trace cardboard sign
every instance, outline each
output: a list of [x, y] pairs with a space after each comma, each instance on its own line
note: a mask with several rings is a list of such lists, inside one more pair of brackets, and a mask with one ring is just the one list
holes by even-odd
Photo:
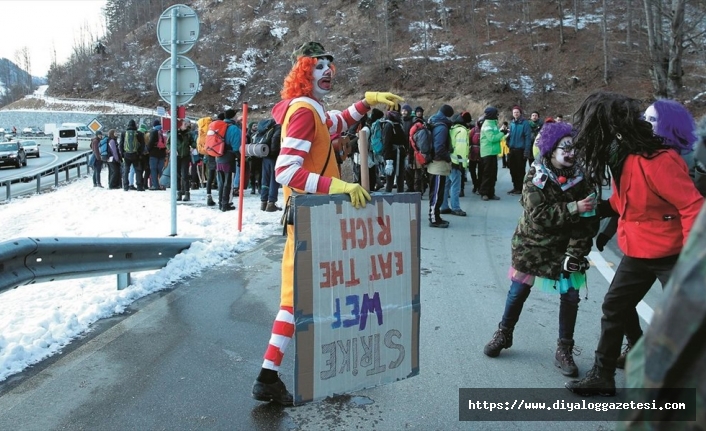
[[373, 195], [373, 199], [364, 209], [355, 209], [344, 196], [310, 195], [293, 196], [295, 231], [294, 290], [295, 341], [296, 347], [294, 397], [297, 404], [384, 384], [411, 377], [419, 373], [420, 252], [420, 194], [415, 193]]

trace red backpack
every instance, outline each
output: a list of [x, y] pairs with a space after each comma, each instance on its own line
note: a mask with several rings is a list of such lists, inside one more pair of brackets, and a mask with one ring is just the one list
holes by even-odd
[[471, 145], [469, 155], [469, 161], [480, 161], [480, 135], [481, 131], [479, 126], [475, 125], [469, 132], [470, 136], [470, 141]]
[[216, 157], [220, 157], [224, 155], [225, 151], [225, 138], [227, 129], [229, 124], [222, 120], [217, 120], [210, 123], [208, 127], [208, 131], [206, 135], [206, 152], [209, 156]]
[[431, 132], [425, 122], [421, 121], [417, 121], [411, 126], [409, 133], [409, 142], [414, 154], [415, 160], [419, 165], [424, 166], [428, 164], [431, 160], [433, 144], [432, 143]]

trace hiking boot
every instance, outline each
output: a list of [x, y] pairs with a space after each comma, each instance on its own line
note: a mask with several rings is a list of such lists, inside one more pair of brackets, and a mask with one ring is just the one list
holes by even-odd
[[268, 203], [267, 201], [261, 201], [261, 205], [260, 207], [261, 211], [265, 211], [267, 207]]
[[452, 212], [453, 211], [449, 208], [445, 209], [441, 209], [440, 211], [440, 214], [451, 214]]
[[252, 397], [256, 400], [266, 402], [275, 402], [285, 406], [293, 406], [293, 397], [286, 388], [285, 384], [279, 378], [273, 383], [267, 384], [256, 380], [253, 385], [252, 392]]
[[484, 201], [489, 201], [490, 198], [488, 197], [490, 196], [484, 195], [482, 197], [483, 202]]
[[628, 354], [632, 347], [632, 344], [628, 342], [628, 343], [624, 345], [621, 354], [618, 358], [616, 362], [616, 368], [623, 369], [625, 368], [626, 359]]
[[182, 201], [183, 199], [183, 193], [181, 192], [179, 192], [177, 196], [177, 201]]
[[429, 225], [430, 227], [441, 228], [448, 228], [450, 222], [441, 220], [442, 221], [432, 222], [430, 220]]
[[190, 191], [186, 191], [184, 195], [183, 201], [186, 202], [190, 201]]
[[582, 396], [591, 396], [595, 395], [606, 396], [615, 396], [616, 392], [614, 376], [614, 372], [609, 372], [594, 365], [592, 369], [587, 372], [586, 376], [582, 379], [565, 383], [565, 387], [572, 392]]
[[484, 354], [490, 357], [497, 357], [502, 349], [507, 349], [511, 347], [513, 342], [513, 329], [504, 328], [500, 326], [498, 330], [494, 334], [492, 339], [488, 342], [484, 348]]
[[212, 195], [208, 194], [210, 195], [207, 195], [207, 206], [215, 206], [216, 204], [214, 200], [212, 199]]
[[559, 339], [557, 343], [557, 349], [555, 355], [555, 359], [554, 363], [556, 367], [560, 368], [560, 371], [563, 375], [571, 377], [578, 377], [578, 369], [573, 358], [573, 354], [580, 355], [580, 350], [574, 347], [574, 340], [569, 340]]
[[492, 200], [500, 200], [500, 197], [496, 195], [492, 195], [494, 196], [490, 196], [489, 199]]
[[268, 202], [265, 211], [268, 212], [273, 212], [280, 211], [283, 209], [275, 204], [275, 202]]
[[452, 210], [451, 213], [452, 215], [461, 216], [465, 216], [468, 214], [464, 211], [459, 209], [460, 210]]

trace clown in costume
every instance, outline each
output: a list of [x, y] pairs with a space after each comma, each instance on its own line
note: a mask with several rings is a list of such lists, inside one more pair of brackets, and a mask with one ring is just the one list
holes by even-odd
[[512, 239], [512, 265], [510, 272], [511, 285], [508, 293], [503, 316], [498, 329], [483, 350], [488, 357], [497, 357], [502, 349], [511, 348], [513, 341], [513, 331], [531, 289], [535, 285], [541, 290], [560, 294], [558, 346], [555, 355], [555, 364], [566, 376], [578, 376], [578, 370], [573, 359], [574, 342], [573, 337], [579, 302], [579, 289], [585, 287], [586, 281], [585, 273], [589, 265], [586, 257], [591, 250], [592, 240], [598, 229], [598, 219], [590, 213], [596, 208], [596, 200], [588, 183], [584, 180], [582, 171], [576, 166], [572, 148], [572, 127], [567, 123], [545, 124], [537, 144], [540, 150], [540, 155], [531, 166], [529, 173], [525, 177], [522, 194], [523, 213]]
[[[368, 192], [358, 184], [341, 181], [331, 140], [331, 135], [344, 132], [366, 115], [372, 105], [382, 103], [394, 109], [403, 99], [391, 93], [365, 92], [365, 99], [355, 103], [343, 111], [325, 111], [322, 100], [331, 91], [335, 70], [332, 54], [326, 52], [323, 46], [316, 42], [307, 42], [300, 47], [292, 54], [293, 66], [286, 79], [281, 94], [283, 99], [271, 110], [275, 121], [281, 125], [281, 150], [275, 165], [276, 182], [283, 184], [285, 203], [291, 195], [293, 190], [302, 193], [335, 194], [348, 193], [354, 208], [364, 207], [370, 199]], [[277, 374], [286, 348], [295, 332], [295, 323], [293, 313], [294, 226], [287, 225], [287, 238], [283, 255], [280, 309], [275, 319], [269, 344], [265, 354], [261, 371], [253, 386], [252, 395], [256, 400], [293, 406], [293, 398]]]

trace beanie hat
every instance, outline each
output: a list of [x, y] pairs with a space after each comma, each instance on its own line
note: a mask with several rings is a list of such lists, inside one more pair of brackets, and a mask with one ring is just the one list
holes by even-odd
[[392, 110], [385, 112], [385, 117], [390, 121], [398, 123], [401, 122], [401, 115], [399, 112]]
[[418, 112], [422, 112], [423, 114], [424, 110], [421, 106], [417, 106], [414, 111], [416, 112], [414, 113]]
[[412, 109], [410, 105], [408, 104], [404, 104], [403, 106], [402, 104], [401, 110], [406, 110], [408, 112], [412, 112]]
[[231, 119], [235, 117], [237, 111], [234, 109], [230, 108], [225, 111], [225, 119]]
[[136, 129], [136, 124], [135, 120], [131, 119], [132, 120], [129, 120], [127, 128], [130, 129]]
[[98, 136], [103, 136], [103, 132], [100, 130], [99, 130], [95, 132], [95, 135]]
[[461, 114], [461, 118], [462, 118], [464, 123], [468, 124], [472, 123], [472, 118], [471, 114], [467, 111], [463, 111]]
[[542, 156], [546, 156], [552, 153], [563, 137], [572, 136], [572, 126], [568, 123], [563, 122], [561, 123], [548, 123], [543, 126], [539, 134], [539, 137], [536, 144], [539, 149]]
[[141, 124], [138, 130], [143, 133], [148, 131], [148, 126], [144, 124]]
[[158, 119], [157, 119], [153, 121], [153, 126], [159, 126], [161, 125], [161, 121]]
[[445, 117], [449, 118], [453, 116], [454, 114], [454, 110], [450, 105], [444, 104], [444, 106], [443, 104], [439, 110], [440, 114], [441, 112]]
[[516, 109], [520, 111], [520, 113], [524, 113], [523, 112], [522, 108], [518, 105], [514, 105], [512, 108], [513, 112]]
[[492, 120], [497, 120], [498, 118], [498, 109], [492, 106], [488, 106], [484, 111], [485, 117], [485, 119]]

